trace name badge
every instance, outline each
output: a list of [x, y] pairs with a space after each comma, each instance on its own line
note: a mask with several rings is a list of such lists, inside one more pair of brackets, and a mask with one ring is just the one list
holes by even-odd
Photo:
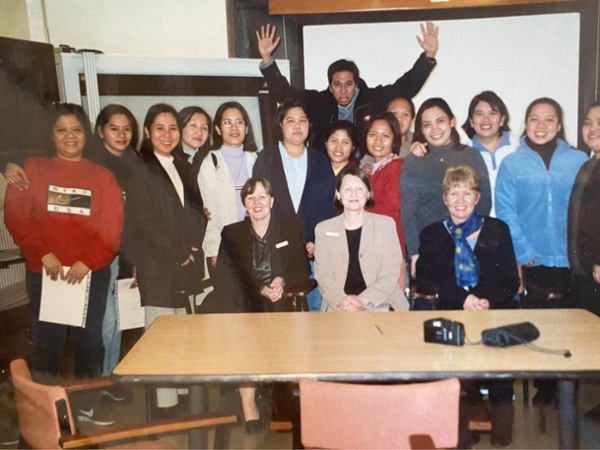
[[276, 244], [276, 248], [278, 249], [289, 245], [289, 242], [287, 240]]
[[337, 232], [327, 231], [325, 234], [326, 236], [331, 237], [339, 237], [339, 233]]

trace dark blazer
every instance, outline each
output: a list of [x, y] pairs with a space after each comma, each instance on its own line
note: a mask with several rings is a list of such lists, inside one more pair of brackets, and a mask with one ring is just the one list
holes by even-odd
[[466, 297], [471, 293], [490, 302], [490, 309], [510, 308], [513, 304], [512, 300], [519, 287], [517, 268], [512, 242], [508, 227], [505, 223], [497, 219], [485, 217], [483, 226], [477, 240], [475, 252], [480, 268], [479, 283], [468, 291], [456, 285], [454, 262], [455, 244], [453, 239], [443, 222], [437, 222], [424, 228], [420, 235], [420, 243], [416, 282], [417, 290], [421, 293], [438, 295], [437, 305], [439, 309], [462, 309]]
[[[144, 153], [141, 157], [145, 163], [140, 165], [134, 176], [134, 186], [128, 200], [134, 223], [135, 252], [134, 257], [143, 305], [175, 308], [184, 307], [188, 302], [187, 293], [198, 290], [198, 285], [204, 277], [204, 260], [201, 248], [207, 221], [202, 211], [202, 200], [194, 187], [192, 170], [190, 165], [176, 158], [174, 164], [182, 180], [184, 187], [184, 202], [183, 206], [169, 177], [154, 154]], [[190, 255], [192, 247], [200, 249], [195, 253], [195, 262], [185, 267], [180, 266]]]
[[581, 167], [577, 174], [571, 194], [569, 204], [568, 226], [569, 262], [571, 270], [576, 274], [588, 277], [592, 275], [594, 265], [600, 264], [600, 235], [598, 228], [600, 221], [600, 165], [594, 156]]
[[269, 180], [273, 187], [274, 195], [273, 215], [284, 218], [299, 216], [302, 222], [305, 242], [314, 242], [315, 236], [315, 228], [318, 223], [335, 215], [333, 204], [335, 189], [335, 179], [330, 162], [324, 155], [311, 149], [307, 149], [308, 155], [307, 174], [298, 214], [296, 214], [289, 191], [282, 160], [278, 146], [267, 148], [260, 152], [253, 168], [253, 176], [262, 176]]
[[[364, 134], [364, 126], [371, 115], [385, 109], [388, 101], [400, 94], [410, 99], [420, 91], [436, 64], [435, 59], [426, 57], [422, 52], [412, 68], [390, 85], [382, 85], [372, 88], [368, 87], [363, 79], [358, 80], [359, 93], [355, 103], [353, 123], [357, 126], [358, 138], [357, 142], [362, 146]], [[338, 107], [337, 102], [328, 88], [322, 91], [312, 90], [298, 90], [290, 86], [289, 82], [280, 72], [275, 62], [261, 70], [269, 89], [270, 95], [279, 103], [291, 97], [297, 96], [303, 100], [307, 107], [307, 113], [313, 128], [313, 144], [314, 148], [324, 153], [327, 128], [333, 122], [338, 120]]]
[[[260, 312], [265, 310], [260, 292], [262, 287], [255, 284], [253, 274], [253, 232], [250, 220], [247, 216], [244, 221], [235, 223], [224, 227], [215, 272], [214, 287], [220, 302], [229, 307], [229, 312]], [[310, 272], [307, 253], [302, 238], [302, 232], [299, 221], [292, 219], [282, 219], [272, 216], [269, 231], [271, 235], [271, 255], [278, 253], [280, 264], [272, 266], [272, 278], [282, 277], [286, 287], [292, 287], [308, 280]]]

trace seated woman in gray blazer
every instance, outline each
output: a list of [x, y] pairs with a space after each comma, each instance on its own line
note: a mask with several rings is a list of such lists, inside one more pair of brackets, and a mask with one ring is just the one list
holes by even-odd
[[346, 167], [337, 175], [335, 199], [336, 206], [343, 206], [343, 214], [320, 223], [315, 228], [315, 277], [318, 282], [323, 299], [321, 311], [373, 311], [408, 310], [408, 303], [398, 284], [403, 259], [394, 221], [389, 217], [365, 212], [365, 206], [373, 205], [373, 194], [368, 177], [357, 167]]

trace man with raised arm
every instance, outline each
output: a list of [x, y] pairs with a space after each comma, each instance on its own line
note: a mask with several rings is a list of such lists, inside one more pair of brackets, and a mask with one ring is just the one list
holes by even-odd
[[301, 98], [307, 106], [308, 114], [314, 129], [313, 146], [324, 151], [325, 133], [329, 123], [339, 120], [349, 120], [357, 126], [359, 137], [358, 142], [362, 143], [363, 139], [364, 125], [372, 114], [385, 108], [391, 99], [400, 95], [410, 99], [419, 92], [436, 64], [435, 56], [438, 49], [438, 29], [431, 21], [421, 25], [422, 37], [417, 36], [417, 40], [423, 51], [411, 69], [390, 85], [381, 85], [371, 88], [366, 85], [365, 81], [359, 78], [359, 70], [354, 62], [343, 59], [336, 61], [328, 67], [328, 88], [322, 91], [312, 90], [301, 90], [291, 87], [288, 80], [281, 74], [272, 56], [281, 39], [276, 34], [276, 27], [268, 25], [264, 26], [257, 32], [258, 48], [262, 58], [260, 69], [270, 90], [271, 94], [278, 103], [295, 96]]

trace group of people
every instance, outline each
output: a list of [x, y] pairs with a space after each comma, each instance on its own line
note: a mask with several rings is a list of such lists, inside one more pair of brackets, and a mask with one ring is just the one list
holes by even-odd
[[[58, 104], [51, 133], [55, 156], [7, 165], [6, 223], [27, 262], [27, 283], [34, 323], [32, 369], [58, 375], [67, 327], [38, 321], [42, 273], [77, 284], [91, 271], [90, 307], [86, 327], [74, 329], [76, 376], [89, 377], [110, 373], [119, 360], [120, 338], [115, 316], [114, 279], [135, 276], [146, 311], [146, 327], [162, 314], [185, 314], [191, 295], [199, 291], [206, 264], [222, 309], [231, 312], [285, 311], [284, 292], [314, 277], [319, 287], [307, 296], [312, 311], [386, 311], [409, 310], [408, 287], [413, 309], [454, 309], [481, 310], [516, 307], [515, 296], [526, 289], [526, 307], [538, 308], [584, 306], [599, 315], [600, 241], [593, 229], [599, 209], [600, 104], [594, 103], [587, 112], [582, 134], [593, 158], [565, 143], [562, 108], [551, 98], [538, 98], [527, 107], [524, 132], [520, 139], [510, 133], [508, 108], [494, 92], [485, 91], [472, 98], [463, 128], [471, 141], [461, 144], [452, 110], [442, 98], [429, 98], [416, 110], [412, 100], [436, 65], [438, 28], [429, 22], [421, 26], [422, 36], [417, 38], [424, 51], [411, 69], [391, 85], [368, 88], [353, 61], [336, 60], [328, 70], [328, 90], [295, 90], [281, 74], [271, 55], [279, 43], [275, 28], [267, 25], [257, 32], [262, 71], [272, 96], [280, 104], [273, 124], [279, 144], [258, 152], [248, 112], [235, 100], [220, 105], [213, 119], [196, 105], [177, 111], [165, 103], [152, 106], [144, 119], [142, 144], [137, 152], [138, 124], [125, 106], [109, 104], [99, 114], [92, 137], [88, 119], [79, 105]], [[506, 446], [512, 439], [512, 382], [489, 383], [494, 443]], [[256, 400], [256, 385], [239, 386], [247, 432], [258, 433], [264, 425]], [[157, 391], [158, 407], [171, 408], [177, 403], [178, 391], [165, 387]], [[556, 397], [556, 385], [539, 381], [535, 402], [550, 402]], [[77, 417], [105, 425], [88, 403]]]

